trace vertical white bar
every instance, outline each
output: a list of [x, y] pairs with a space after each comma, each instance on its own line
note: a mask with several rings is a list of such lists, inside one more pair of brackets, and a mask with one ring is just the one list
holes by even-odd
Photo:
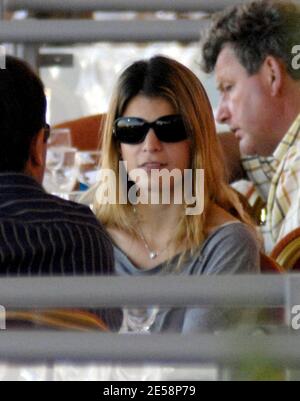
[[[295, 317], [295, 310], [299, 316], [300, 296], [300, 275], [287, 275], [285, 279], [286, 280], [285, 289], [285, 322], [287, 326], [287, 329], [290, 334], [299, 331], [299, 328], [294, 324], [298, 322], [297, 314]], [[285, 381], [300, 381], [300, 369], [285, 369]], [[294, 321], [296, 318], [296, 322]]]
[[5, 308], [1, 305], [0, 306], [0, 330], [6, 330], [6, 312]]
[[5, 46], [1, 45], [0, 46], [0, 69], [6, 69], [6, 50]]

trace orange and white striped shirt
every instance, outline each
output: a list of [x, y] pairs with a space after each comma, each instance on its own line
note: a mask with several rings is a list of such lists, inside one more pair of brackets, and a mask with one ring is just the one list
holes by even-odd
[[262, 232], [264, 239], [266, 253], [271, 252], [273, 247], [286, 235], [293, 230], [300, 227], [300, 113], [293, 124], [276, 149], [272, 157], [265, 158], [259, 157], [242, 157], [243, 166], [249, 178], [254, 184], [258, 192], [267, 204], [267, 218], [266, 225], [262, 227]]

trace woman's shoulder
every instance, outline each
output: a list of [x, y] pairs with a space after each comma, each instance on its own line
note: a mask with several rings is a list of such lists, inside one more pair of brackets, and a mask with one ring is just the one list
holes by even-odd
[[239, 220], [237, 219], [224, 209], [215, 204], [211, 205], [208, 211], [206, 221], [206, 231], [208, 235], [209, 235], [217, 230], [218, 228], [228, 224], [233, 223], [239, 222]]
[[203, 245], [201, 252], [203, 261], [205, 261], [205, 272], [208, 274], [219, 274], [223, 273], [227, 274], [248, 273], [255, 273], [259, 272], [259, 263], [260, 245], [255, 230], [251, 227], [239, 221], [235, 221], [226, 223], [216, 228], [207, 238]]
[[207, 223], [207, 239], [218, 239], [223, 238], [230, 237], [232, 241], [238, 240], [249, 240], [250, 242], [259, 243], [258, 236], [254, 227], [249, 225], [242, 222], [220, 207], [216, 205], [213, 205], [208, 214]]
[[248, 225], [240, 221], [236, 220], [234, 221], [230, 221], [216, 227], [211, 231], [207, 237], [205, 242], [217, 242], [223, 239], [230, 238], [232, 243], [237, 241], [242, 243], [247, 242], [254, 242], [255, 244], [259, 244], [258, 237], [256, 233], [255, 228]]

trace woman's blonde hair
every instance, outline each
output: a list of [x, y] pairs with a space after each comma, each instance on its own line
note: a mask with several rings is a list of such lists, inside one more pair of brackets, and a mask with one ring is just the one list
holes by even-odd
[[[238, 197], [228, 184], [222, 152], [217, 138], [215, 124], [211, 106], [204, 88], [198, 78], [188, 68], [176, 61], [162, 56], [156, 56], [147, 61], [138, 61], [127, 68], [120, 77], [111, 101], [104, 128], [102, 144], [102, 169], [112, 169], [117, 178], [115, 191], [119, 200], [119, 174], [120, 146], [113, 135], [113, 129], [114, 121], [123, 114], [129, 102], [136, 96], [141, 94], [148, 97], [161, 97], [168, 101], [182, 117], [187, 131], [191, 140], [191, 168], [193, 172], [193, 182], [196, 177], [195, 173], [196, 169], [204, 169], [205, 179], [205, 190], [204, 213], [200, 215], [186, 215], [184, 212], [177, 231], [174, 235], [175, 246], [186, 243], [186, 251], [190, 250], [192, 252], [197, 249], [205, 237], [207, 225], [207, 212], [210, 204], [214, 203], [237, 217], [242, 221], [250, 224], [250, 219], [243, 209]], [[94, 207], [97, 216], [105, 226], [124, 230], [134, 236], [138, 235], [135, 227], [136, 221], [133, 216], [131, 204], [103, 204], [97, 195]], [[115, 186], [114, 181], [109, 184]], [[192, 188], [196, 188], [195, 181]]]

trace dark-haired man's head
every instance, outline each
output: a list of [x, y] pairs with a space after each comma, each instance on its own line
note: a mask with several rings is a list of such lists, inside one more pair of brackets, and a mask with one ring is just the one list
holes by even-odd
[[295, 69], [293, 48], [300, 43], [300, 7], [288, 1], [264, 0], [257, 0], [241, 6], [232, 7], [215, 16], [213, 24], [203, 45], [203, 69], [207, 72], [215, 71], [217, 83], [221, 97], [217, 115], [218, 122], [228, 124], [239, 140], [242, 153], [266, 156], [272, 154], [297, 115], [300, 109], [300, 69]]
[[43, 178], [45, 164], [46, 150], [46, 134], [45, 130], [46, 122], [46, 99], [44, 91], [44, 87], [40, 79], [26, 63], [14, 57], [6, 56], [6, 69], [0, 70], [0, 173], [13, 172], [28, 174], [41, 183]]

